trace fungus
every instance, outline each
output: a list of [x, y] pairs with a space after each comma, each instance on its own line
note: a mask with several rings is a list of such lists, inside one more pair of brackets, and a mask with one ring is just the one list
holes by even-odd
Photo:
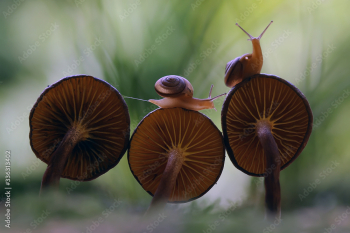
[[53, 185], [58, 188], [60, 177], [82, 181], [88, 181], [96, 178], [116, 166], [124, 154], [128, 146], [130, 130], [129, 128], [130, 120], [127, 105], [118, 91], [105, 81], [90, 76], [82, 75], [78, 75], [64, 78], [44, 90], [34, 105], [29, 115], [30, 131], [29, 137], [31, 147], [36, 156], [48, 165], [42, 180], [41, 189]]
[[191, 201], [200, 197], [210, 190], [220, 177], [223, 168], [225, 151], [222, 136], [220, 132], [211, 120], [203, 114], [196, 111], [179, 108], [160, 108], [148, 114], [139, 124], [132, 135], [128, 155], [129, 166], [135, 178], [140, 184], [153, 198], [148, 211], [153, 211], [156, 207], [160, 208], [164, 207], [167, 202], [174, 203], [182, 203]]
[[294, 86], [290, 83], [276, 76], [263, 74], [257, 74], [244, 80], [231, 89], [226, 98], [222, 110], [222, 126], [225, 144], [229, 156], [234, 165], [240, 170], [248, 175], [260, 177], [264, 176], [266, 193], [265, 200], [267, 212], [270, 216], [273, 215], [280, 217], [280, 206], [281, 198], [279, 178], [280, 170], [284, 169], [292, 163], [300, 154], [306, 145], [312, 130], [313, 118], [311, 109], [308, 102], [303, 94]]

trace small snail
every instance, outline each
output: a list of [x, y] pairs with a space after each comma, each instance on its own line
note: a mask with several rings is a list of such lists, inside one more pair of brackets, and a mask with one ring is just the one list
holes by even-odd
[[211, 94], [213, 86], [212, 84], [209, 94], [209, 97], [206, 99], [201, 99], [193, 98], [193, 88], [190, 82], [186, 79], [182, 77], [174, 75], [171, 75], [160, 78], [155, 85], [155, 89], [158, 94], [165, 98], [158, 100], [153, 99], [147, 100], [161, 108], [168, 108], [179, 107], [191, 110], [199, 111], [205, 109], [215, 109], [213, 101], [214, 100], [221, 96], [226, 95], [226, 93], [219, 95], [215, 97], [211, 98]]
[[265, 29], [260, 35], [260, 36], [256, 38], [252, 36], [248, 33], [237, 23], [235, 24], [239, 27], [251, 38], [247, 40], [252, 41], [253, 48], [253, 52], [250, 54], [245, 54], [240, 57], [234, 59], [227, 63], [225, 73], [225, 77], [224, 81], [227, 87], [232, 87], [241, 82], [242, 80], [255, 74], [259, 74], [261, 70], [263, 63], [263, 58], [262, 51], [260, 45], [260, 40], [262, 36], [273, 21], [272, 20]]

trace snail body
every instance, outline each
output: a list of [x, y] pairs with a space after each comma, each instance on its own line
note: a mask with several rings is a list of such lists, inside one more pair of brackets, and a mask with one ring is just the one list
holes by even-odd
[[162, 99], [159, 100], [151, 99], [148, 101], [162, 108], [168, 108], [179, 107], [183, 108], [197, 111], [205, 109], [214, 109], [214, 104], [212, 99], [206, 99], [188, 98], [185, 96], [181, 96], [176, 98], [170, 97], [166, 97]]
[[252, 41], [253, 51], [251, 54], [245, 54], [241, 56], [234, 59], [227, 63], [225, 73], [225, 77], [224, 81], [227, 87], [232, 87], [239, 83], [244, 79], [250, 77], [255, 74], [259, 74], [261, 70], [263, 63], [263, 56], [260, 44], [260, 40], [262, 36], [273, 21], [270, 22], [270, 23], [260, 35], [259, 37], [254, 37], [252, 36], [236, 23], [236, 25], [240, 27], [250, 38], [248, 40]]
[[208, 99], [203, 99], [193, 98], [193, 88], [189, 81], [182, 77], [174, 75], [171, 75], [160, 78], [155, 85], [155, 89], [158, 94], [165, 98], [158, 100], [153, 99], [147, 100], [161, 108], [171, 108], [178, 107], [187, 109], [197, 111], [205, 109], [215, 109], [214, 105], [213, 100], [221, 96], [227, 94], [225, 93], [220, 95], [213, 98], [211, 98], [211, 94], [213, 86], [212, 84], [209, 95]]

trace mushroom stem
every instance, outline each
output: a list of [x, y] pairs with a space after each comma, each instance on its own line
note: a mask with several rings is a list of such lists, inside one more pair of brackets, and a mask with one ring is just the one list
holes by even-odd
[[181, 151], [177, 149], [176, 149], [169, 151], [169, 155], [166, 167], [163, 174], [157, 189], [155, 193], [151, 203], [146, 213], [152, 212], [156, 209], [160, 209], [164, 208], [170, 197], [175, 186], [177, 177], [181, 169], [183, 162], [183, 156]]
[[257, 134], [260, 142], [264, 150], [266, 159], [266, 164], [265, 181], [264, 179], [265, 187], [265, 193], [266, 191], [265, 200], [266, 208], [268, 217], [275, 217], [279, 220], [281, 213], [281, 192], [279, 179], [281, 164], [281, 160], [279, 152], [278, 147], [274, 138], [271, 131], [271, 124], [267, 121], [262, 120], [257, 123]]
[[51, 159], [45, 172], [42, 180], [41, 187], [41, 191], [46, 188], [50, 186], [55, 186], [57, 189], [59, 186], [59, 180], [67, 162], [69, 156], [72, 153], [73, 149], [79, 140], [80, 135], [76, 129], [72, 127], [65, 135], [57, 149], [54, 152], [51, 157]]

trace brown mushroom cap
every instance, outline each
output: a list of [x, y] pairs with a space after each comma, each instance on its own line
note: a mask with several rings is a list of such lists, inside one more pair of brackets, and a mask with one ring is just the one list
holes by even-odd
[[266, 162], [265, 153], [260, 143], [256, 133], [256, 123], [262, 120], [266, 120], [270, 123], [273, 135], [279, 149], [281, 160], [281, 170], [285, 168], [293, 162], [299, 155], [306, 145], [312, 130], [313, 118], [311, 109], [308, 102], [303, 94], [292, 84], [276, 76], [263, 74], [257, 74], [245, 80], [233, 87], [226, 97], [222, 110], [222, 126], [225, 144], [229, 156], [234, 165], [240, 170], [249, 175], [256, 176], [263, 176], [266, 168]]
[[183, 159], [183, 163], [181, 169], [177, 178], [173, 193], [170, 195], [169, 202], [187, 202], [198, 198], [205, 194], [216, 183], [220, 176], [223, 168], [224, 162], [225, 152], [222, 135], [218, 129], [209, 118], [199, 112], [180, 108], [160, 108], [148, 114], [139, 124], [132, 136], [128, 153], [128, 159], [130, 168], [133, 174], [142, 187], [151, 195], [153, 196], [156, 191], [161, 179], [167, 163], [169, 151], [176, 149], [182, 153]]
[[127, 149], [130, 131], [130, 120], [127, 105], [118, 91], [108, 83], [95, 77], [83, 75], [76, 75], [78, 76], [67, 77], [46, 88], [35, 103], [31, 111], [29, 119], [30, 123], [30, 144], [33, 151], [39, 159], [48, 164], [53, 153], [69, 129], [75, 128], [76, 132], [81, 133], [81, 139], [74, 148], [72, 153], [68, 159], [61, 177], [76, 180], [86, 181], [94, 179], [103, 174], [118, 164]]

